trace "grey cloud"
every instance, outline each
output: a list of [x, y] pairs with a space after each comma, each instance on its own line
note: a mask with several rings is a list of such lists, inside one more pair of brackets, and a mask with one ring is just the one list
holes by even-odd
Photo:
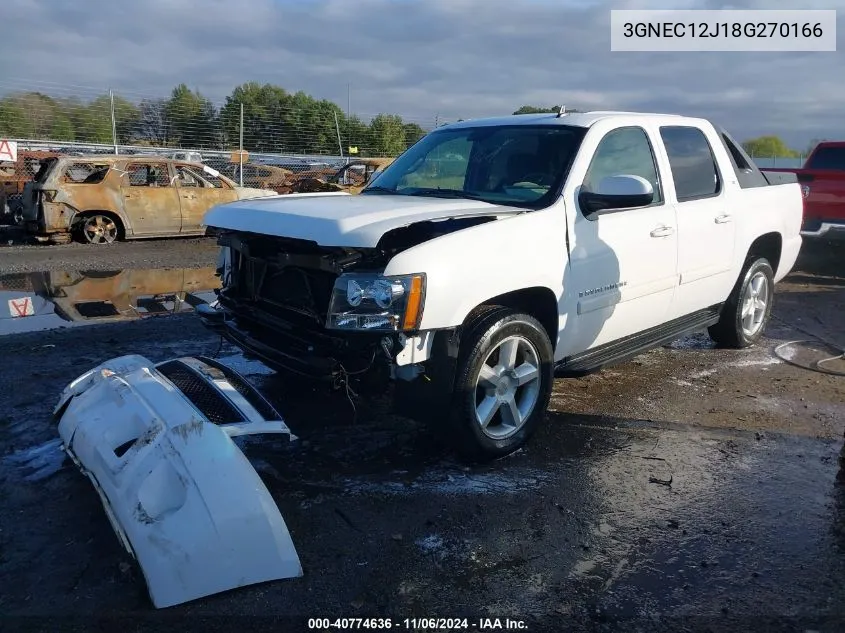
[[[276, 83], [292, 91], [301, 90], [346, 106], [347, 83], [351, 84], [352, 110], [365, 117], [391, 111], [421, 123], [506, 113], [525, 103], [675, 112], [715, 118], [741, 138], [767, 133], [778, 133], [798, 148], [814, 137], [840, 137], [845, 133], [837, 107], [845, 98], [845, 85], [835, 80], [843, 71], [842, 53], [611, 53], [608, 10], [616, 8], [781, 8], [781, 3], [759, 0], [720, 2], [716, 0], [556, 2], [548, 0], [354, 0], [151, 0], [129, 3], [100, 0], [62, 4], [47, 0], [3, 0], [4, 37], [0, 43], [0, 92], [39, 87], [46, 92], [90, 94], [111, 87], [130, 96], [162, 96], [181, 81], [199, 89], [216, 101], [222, 101], [235, 85], [250, 80]], [[845, 3], [804, 0], [805, 8], [828, 8]]]

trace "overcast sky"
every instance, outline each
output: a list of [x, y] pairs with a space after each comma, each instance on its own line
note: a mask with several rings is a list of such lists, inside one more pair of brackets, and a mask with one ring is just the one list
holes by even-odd
[[235, 85], [250, 80], [277, 84], [290, 91], [301, 90], [347, 107], [347, 83], [351, 84], [351, 111], [365, 117], [388, 111], [429, 126], [438, 114], [441, 121], [509, 113], [523, 104], [564, 104], [581, 109], [621, 109], [673, 112], [714, 118], [741, 139], [768, 133], [779, 134], [799, 150], [813, 137], [845, 138], [845, 52], [803, 53], [631, 53], [610, 51], [610, 8], [840, 8], [839, 31], [845, 22], [845, 0], [755, 1], [676, 0], [672, 2], [572, 0], [83, 0], [0, 0], [0, 93], [36, 88], [46, 93], [92, 95], [110, 86], [132, 98], [166, 95], [174, 85], [182, 81], [221, 102]]

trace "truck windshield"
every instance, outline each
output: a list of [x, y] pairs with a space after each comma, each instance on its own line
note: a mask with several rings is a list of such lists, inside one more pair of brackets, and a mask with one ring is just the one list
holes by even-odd
[[377, 174], [360, 195], [393, 194], [415, 196], [464, 198], [528, 208], [542, 208], [552, 203], [558, 194], [586, 132], [584, 128], [560, 125], [503, 125], [446, 129], [430, 133], [409, 149], [381, 172]]
[[820, 146], [812, 155], [808, 163], [804, 168], [808, 169], [845, 171], [845, 146]]

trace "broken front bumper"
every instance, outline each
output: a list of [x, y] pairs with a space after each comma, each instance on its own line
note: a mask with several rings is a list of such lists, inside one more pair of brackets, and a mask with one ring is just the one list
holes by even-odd
[[136, 558], [142, 570], [155, 607], [166, 607], [245, 585], [302, 575], [302, 567], [283, 518], [263, 482], [231, 438], [242, 434], [281, 433], [291, 437], [290, 431], [270, 404], [236, 372], [210, 359], [189, 357], [154, 364], [142, 356], [132, 355], [112, 359], [83, 374], [66, 387], [54, 412], [65, 450], [96, 487], [112, 526], [126, 549]]

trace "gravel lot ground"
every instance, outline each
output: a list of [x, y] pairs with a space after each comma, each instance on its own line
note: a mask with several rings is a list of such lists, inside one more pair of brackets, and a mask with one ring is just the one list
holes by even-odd
[[0, 274], [71, 270], [95, 270], [102, 271], [135, 268], [166, 268], [170, 267], [197, 268], [213, 265], [218, 249], [215, 240], [211, 238], [140, 240], [108, 245], [93, 245], [74, 243], [63, 245], [36, 245], [22, 244], [18, 231], [9, 231], [0, 226]]
[[[117, 618], [119, 629], [175, 628], [305, 630], [303, 617], [393, 617], [395, 629], [406, 630], [402, 618], [469, 616], [471, 631], [482, 617], [524, 620], [527, 630], [758, 630], [839, 631], [845, 629], [845, 483], [836, 483], [845, 422], [845, 378], [818, 373], [781, 360], [774, 352], [802, 365], [819, 353], [784, 343], [815, 338], [845, 348], [845, 249], [824, 243], [803, 253], [796, 271], [779, 287], [774, 319], [762, 344], [744, 351], [713, 349], [705, 334], [692, 335], [589, 377], [557, 381], [548, 420], [526, 449], [492, 465], [468, 468], [440, 446], [425, 427], [390, 414], [382, 401], [357, 402], [356, 416], [345, 397], [281, 380], [209, 334], [189, 315], [0, 337], [0, 393], [4, 405], [0, 417], [0, 610], [12, 628], [68, 629], [93, 617]], [[156, 361], [182, 354], [218, 353], [273, 399], [300, 440], [290, 445], [251, 441], [243, 447], [279, 504], [303, 563], [304, 577], [246, 588], [158, 612], [151, 607], [140, 571], [116, 540], [94, 490], [62, 454], [48, 415], [61, 388], [85, 369], [116, 355], [139, 352]], [[167, 240], [97, 248], [96, 266], [84, 246], [0, 248], [0, 271], [210, 266], [216, 251], [212, 240]]]

